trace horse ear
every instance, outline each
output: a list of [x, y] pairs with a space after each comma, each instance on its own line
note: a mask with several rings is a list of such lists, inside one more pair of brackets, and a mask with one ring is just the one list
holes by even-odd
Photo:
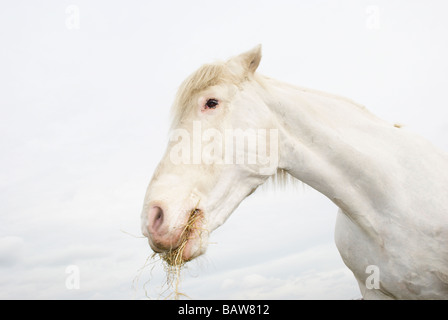
[[258, 45], [252, 49], [239, 55], [233, 59], [231, 60], [236, 60], [243, 68], [247, 73], [252, 74], [255, 72], [258, 67], [261, 60], [262, 54], [262, 47], [260, 43], [259, 45]]
[[259, 44], [251, 50], [243, 54], [246, 57], [247, 69], [250, 73], [254, 73], [258, 67], [260, 63], [262, 56], [262, 48], [261, 44]]

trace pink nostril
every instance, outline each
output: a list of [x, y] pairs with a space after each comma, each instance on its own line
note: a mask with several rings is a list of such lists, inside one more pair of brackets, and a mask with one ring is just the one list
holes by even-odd
[[149, 206], [149, 210], [147, 212], [146, 229], [144, 232], [152, 249], [156, 252], [162, 252], [167, 251], [178, 246], [178, 244], [182, 230], [179, 228], [169, 228], [169, 211], [164, 210], [161, 206], [159, 206], [155, 204]]
[[155, 232], [160, 228], [163, 223], [164, 217], [163, 210], [158, 206], [154, 206], [149, 210], [148, 217], [148, 221], [149, 223], [148, 228], [151, 233]]

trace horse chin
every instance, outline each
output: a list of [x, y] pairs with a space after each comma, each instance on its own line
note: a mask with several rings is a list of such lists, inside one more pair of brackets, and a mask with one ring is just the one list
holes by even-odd
[[206, 249], [206, 248], [203, 244], [203, 243], [202, 239], [195, 238], [193, 239], [189, 239], [186, 244], [182, 254], [182, 258], [184, 262], [187, 262], [192, 260], [200, 256], [205, 253]]

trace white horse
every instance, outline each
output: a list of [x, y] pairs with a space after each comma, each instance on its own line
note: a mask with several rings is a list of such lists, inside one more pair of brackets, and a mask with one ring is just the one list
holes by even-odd
[[[179, 90], [173, 106], [172, 134], [165, 154], [154, 174], [146, 193], [142, 215], [142, 231], [154, 251], [163, 252], [179, 246], [182, 233], [193, 212], [201, 213], [202, 219], [194, 225], [196, 229], [206, 230], [189, 235], [182, 257], [186, 262], [206, 252], [208, 234], [224, 223], [239, 204], [271, 176], [288, 174], [321, 192], [339, 207], [335, 235], [336, 244], [344, 262], [357, 279], [364, 299], [448, 299], [448, 156], [421, 137], [405, 129], [377, 118], [362, 106], [343, 97], [294, 86], [260, 75], [256, 71], [261, 59], [261, 45], [252, 50], [223, 62], [205, 65], [184, 81]], [[369, 286], [369, 266], [374, 266], [380, 271], [378, 284]], [[233, 142], [242, 134], [244, 143]], [[248, 143], [255, 142], [255, 149]]]

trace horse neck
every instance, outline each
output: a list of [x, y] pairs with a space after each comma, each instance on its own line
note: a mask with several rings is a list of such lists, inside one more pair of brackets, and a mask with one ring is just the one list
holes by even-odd
[[294, 177], [309, 185], [325, 195], [335, 203], [344, 211], [361, 211], [371, 209], [366, 207], [375, 201], [388, 196], [384, 192], [386, 184], [395, 182], [388, 180], [381, 152], [394, 147], [385, 145], [384, 137], [393, 134], [393, 130], [399, 130], [392, 125], [377, 118], [361, 106], [347, 99], [317, 91], [296, 87], [266, 78], [265, 85], [267, 94], [266, 103], [277, 120], [279, 128], [280, 152], [279, 167], [285, 170]]

